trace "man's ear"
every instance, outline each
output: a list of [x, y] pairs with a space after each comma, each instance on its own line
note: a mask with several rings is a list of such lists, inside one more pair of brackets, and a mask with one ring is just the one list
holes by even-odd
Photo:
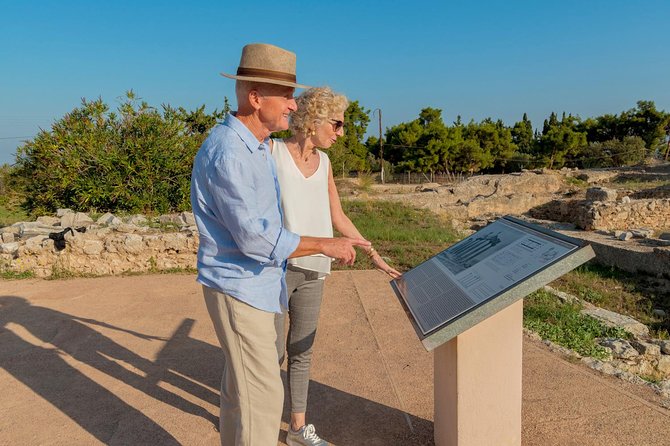
[[251, 89], [248, 94], [249, 104], [256, 110], [260, 109], [261, 105], [261, 99], [262, 95], [255, 89]]

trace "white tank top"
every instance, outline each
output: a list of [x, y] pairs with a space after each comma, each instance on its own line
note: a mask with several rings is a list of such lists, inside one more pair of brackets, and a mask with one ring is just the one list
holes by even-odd
[[[318, 150], [319, 158], [319, 165], [316, 171], [310, 176], [306, 178], [295, 163], [285, 143], [280, 139], [274, 139], [272, 154], [276, 164], [281, 197], [281, 203], [284, 214], [284, 226], [289, 230], [302, 236], [327, 237], [332, 237], [333, 233], [328, 191], [329, 157], [323, 152]], [[321, 254], [290, 259], [288, 263], [301, 268], [326, 274], [330, 273], [331, 259]]]

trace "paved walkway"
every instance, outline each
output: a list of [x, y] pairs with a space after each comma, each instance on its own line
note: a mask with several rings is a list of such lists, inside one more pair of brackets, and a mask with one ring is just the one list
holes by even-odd
[[[57, 281], [0, 281], [0, 414], [0, 444], [62, 445], [85, 444], [153, 444], [216, 445], [220, 362], [216, 340], [202, 300], [201, 291], [191, 275], [158, 275]], [[328, 279], [314, 361], [308, 415], [322, 437], [335, 445], [371, 445], [432, 445], [432, 355], [423, 350], [384, 275], [375, 271], [338, 272]], [[524, 349], [523, 445], [667, 445], [670, 441], [670, 412], [658, 406], [658, 398], [649, 390], [600, 375], [547, 351], [543, 345], [526, 339]], [[286, 426], [283, 422], [279, 440], [285, 439]]]

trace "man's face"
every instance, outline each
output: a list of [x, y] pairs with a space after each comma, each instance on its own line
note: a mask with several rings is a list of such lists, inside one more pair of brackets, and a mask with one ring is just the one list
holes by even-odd
[[271, 132], [279, 131], [288, 129], [289, 125], [289, 116], [291, 112], [295, 111], [297, 107], [293, 94], [295, 89], [291, 87], [287, 87], [269, 84], [263, 84], [258, 90], [261, 102], [261, 106], [259, 112], [260, 119], [265, 128]]

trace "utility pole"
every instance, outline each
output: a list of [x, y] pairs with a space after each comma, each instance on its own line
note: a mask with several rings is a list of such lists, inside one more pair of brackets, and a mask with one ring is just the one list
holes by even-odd
[[379, 107], [374, 111], [378, 111], [379, 131], [379, 138], [380, 160], [381, 172], [380, 179], [381, 177], [381, 182], [383, 185], [385, 181], [384, 176], [384, 169], [383, 150], [383, 146], [382, 123], [382, 111]]

